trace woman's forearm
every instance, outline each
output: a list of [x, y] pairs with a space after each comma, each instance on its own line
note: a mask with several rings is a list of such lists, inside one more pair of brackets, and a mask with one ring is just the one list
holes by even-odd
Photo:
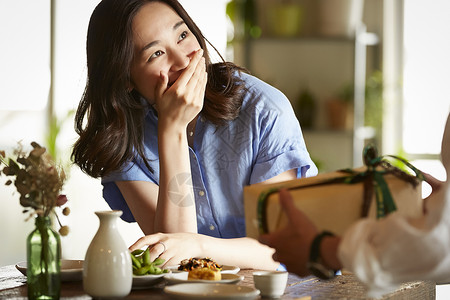
[[215, 238], [207, 236], [201, 236], [200, 243], [201, 255], [212, 257], [213, 259], [221, 264], [227, 265], [238, 266], [241, 268], [247, 268], [267, 270], [276, 270], [280, 264], [271, 258], [275, 250], [260, 243], [254, 239], [245, 237], [241, 238], [227, 239]]
[[155, 222], [155, 232], [197, 232], [196, 212], [192, 181], [188, 147], [186, 133], [186, 129], [167, 126], [166, 128], [162, 126], [158, 128], [158, 148], [160, 160], [160, 176], [158, 200], [156, 209]]

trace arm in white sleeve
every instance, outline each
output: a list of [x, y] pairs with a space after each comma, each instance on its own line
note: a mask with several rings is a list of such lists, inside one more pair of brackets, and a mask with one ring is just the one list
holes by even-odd
[[369, 296], [375, 297], [393, 290], [403, 282], [418, 280], [429, 280], [439, 282], [447, 282], [450, 278], [450, 131], [450, 113], [444, 131], [441, 147], [441, 160], [446, 170], [447, 180], [440, 189], [430, 195], [425, 202], [426, 213], [422, 217], [415, 219], [407, 219], [394, 212], [383, 220], [362, 220], [354, 224], [344, 235], [338, 250], [338, 256], [344, 268], [350, 270], [363, 282], [369, 287]]
[[364, 219], [354, 224], [343, 236], [338, 252], [339, 258], [344, 268], [352, 272], [364, 283], [368, 286], [370, 296], [377, 296], [396, 289], [400, 283], [416, 280], [424, 280], [439, 281], [450, 278], [450, 185], [446, 184], [438, 191], [430, 196], [426, 202], [427, 213], [417, 219], [407, 219], [395, 212], [381, 220]]

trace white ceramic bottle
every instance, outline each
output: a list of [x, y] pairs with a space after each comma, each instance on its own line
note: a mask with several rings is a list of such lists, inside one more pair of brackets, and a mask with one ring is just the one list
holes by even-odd
[[95, 212], [100, 221], [99, 229], [90, 244], [86, 253], [83, 269], [83, 287], [85, 292], [89, 295], [95, 298], [108, 298], [125, 297], [130, 293], [132, 285], [132, 264], [129, 250], [119, 232], [117, 225], [117, 219], [122, 215], [122, 211], [115, 210], [113, 211], [107, 211]]

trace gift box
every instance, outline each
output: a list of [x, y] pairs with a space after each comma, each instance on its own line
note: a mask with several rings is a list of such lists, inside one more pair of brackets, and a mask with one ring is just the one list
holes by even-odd
[[257, 184], [244, 187], [244, 200], [247, 236], [257, 238], [260, 234], [274, 231], [285, 226], [287, 222], [287, 217], [284, 213], [279, 203], [279, 195], [278, 191], [282, 188], [289, 190], [293, 197], [296, 206], [300, 209], [312, 220], [319, 230], [327, 230], [342, 235], [348, 227], [361, 218], [381, 218], [394, 211], [408, 217], [418, 217], [423, 213], [421, 183], [424, 179], [422, 173], [406, 161], [394, 156], [389, 156], [400, 161], [405, 164], [415, 172], [415, 177], [395, 167], [386, 159], [388, 156], [380, 157], [366, 153], [371, 151], [365, 148], [364, 153], [364, 159], [366, 166], [356, 169], [349, 169], [320, 174], [316, 176], [271, 184]]

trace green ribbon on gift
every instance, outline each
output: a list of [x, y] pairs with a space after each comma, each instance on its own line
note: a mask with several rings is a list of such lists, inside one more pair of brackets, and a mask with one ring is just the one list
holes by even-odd
[[[360, 172], [350, 169], [338, 170], [349, 175], [346, 176], [328, 179], [307, 185], [292, 187], [286, 187], [282, 186], [275, 188], [271, 188], [261, 193], [258, 198], [257, 211], [257, 215], [260, 234], [268, 233], [267, 214], [267, 203], [270, 195], [277, 192], [281, 189], [294, 190], [333, 184], [350, 184], [363, 183], [364, 189], [363, 202], [361, 212], [361, 217], [367, 217], [369, 210], [372, 196], [375, 192], [377, 210], [377, 218], [382, 218], [397, 209], [394, 201], [384, 177], [386, 174], [391, 174], [409, 183], [415, 188], [421, 181], [426, 181], [422, 172], [407, 161], [400, 157], [391, 155], [379, 156], [376, 147], [372, 145], [367, 145], [363, 151], [363, 159], [364, 163], [367, 167], [366, 171]], [[388, 157], [398, 160], [412, 170], [415, 174], [415, 176], [406, 173], [393, 165], [385, 159]]]

